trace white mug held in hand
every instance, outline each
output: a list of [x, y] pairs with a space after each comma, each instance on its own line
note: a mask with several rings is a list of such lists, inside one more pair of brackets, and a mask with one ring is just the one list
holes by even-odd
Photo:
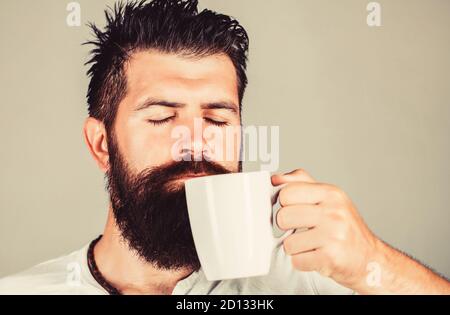
[[185, 181], [186, 197], [191, 228], [195, 245], [203, 271], [209, 281], [265, 275], [270, 271], [271, 258], [276, 238], [285, 233], [277, 228], [273, 206], [277, 198], [277, 193], [282, 186], [272, 186], [270, 173], [265, 171], [257, 172], [233, 173], [193, 178]]

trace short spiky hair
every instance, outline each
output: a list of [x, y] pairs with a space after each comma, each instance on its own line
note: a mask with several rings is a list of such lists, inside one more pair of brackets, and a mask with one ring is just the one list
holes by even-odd
[[143, 0], [124, 3], [120, 1], [113, 7], [105, 11], [107, 23], [103, 32], [92, 23], [89, 24], [95, 36], [94, 40], [86, 42], [95, 46], [91, 53], [91, 59], [86, 63], [91, 65], [87, 73], [90, 78], [90, 82], [87, 94], [89, 116], [103, 121], [108, 131], [114, 121], [118, 105], [125, 95], [127, 86], [124, 65], [133, 52], [151, 49], [166, 53], [176, 53], [188, 56], [206, 56], [218, 53], [223, 53], [229, 56], [236, 70], [238, 81], [238, 91], [240, 107], [247, 82], [246, 67], [248, 48], [248, 36], [243, 27], [232, 17], [214, 12], [206, 9], [199, 13], [197, 8], [198, 0], [154, 0], [150, 2]]

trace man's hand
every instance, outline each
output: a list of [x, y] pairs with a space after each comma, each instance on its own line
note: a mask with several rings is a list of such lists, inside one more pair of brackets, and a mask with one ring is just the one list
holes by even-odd
[[[302, 271], [317, 271], [323, 275], [332, 278], [337, 282], [360, 293], [433, 293], [450, 292], [450, 284], [420, 264], [390, 247], [378, 239], [368, 228], [350, 199], [342, 190], [333, 185], [317, 182], [303, 170], [299, 169], [287, 174], [272, 176], [272, 182], [275, 186], [287, 183], [280, 191], [279, 200], [281, 207], [277, 214], [277, 224], [282, 230], [303, 229], [285, 238], [283, 244], [286, 254], [291, 255], [292, 263], [295, 268]], [[367, 278], [371, 265], [379, 268], [379, 283], [370, 283]], [[434, 279], [436, 286], [429, 286]]]
[[305, 271], [318, 271], [323, 275], [332, 278], [343, 285], [350, 287], [367, 274], [366, 268], [376, 249], [377, 239], [370, 231], [359, 215], [351, 201], [343, 191], [332, 185], [317, 182], [303, 170], [299, 169], [284, 175], [273, 175], [272, 180], [274, 185], [289, 183], [279, 191], [279, 202], [282, 207], [277, 214], [277, 224], [283, 230], [309, 228], [309, 230], [292, 234], [285, 239], [283, 244], [285, 252], [292, 257], [292, 264], [297, 269]]

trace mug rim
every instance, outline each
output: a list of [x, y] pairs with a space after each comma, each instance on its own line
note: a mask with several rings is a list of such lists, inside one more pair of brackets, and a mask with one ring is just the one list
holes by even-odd
[[205, 180], [205, 178], [212, 178], [223, 177], [241, 175], [243, 176], [247, 174], [252, 174], [259, 173], [263, 174], [263, 173], [267, 174], [267, 172], [270, 176], [270, 172], [266, 170], [260, 170], [258, 171], [240, 172], [236, 172], [220, 174], [215, 174], [198, 177], [193, 178], [185, 180], [184, 183], [185, 185], [189, 183], [191, 183], [197, 181]]

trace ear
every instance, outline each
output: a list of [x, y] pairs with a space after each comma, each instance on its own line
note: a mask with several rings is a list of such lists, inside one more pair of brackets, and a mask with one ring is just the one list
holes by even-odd
[[109, 156], [107, 142], [107, 137], [106, 130], [102, 122], [92, 117], [88, 117], [85, 121], [83, 131], [85, 141], [92, 156], [101, 170], [104, 173], [108, 170], [109, 166]]

